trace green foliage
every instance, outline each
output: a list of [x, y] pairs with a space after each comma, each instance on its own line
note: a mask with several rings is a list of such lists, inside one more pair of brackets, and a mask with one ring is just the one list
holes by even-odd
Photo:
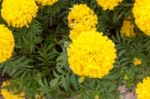
[[[130, 0], [125, 0], [113, 11], [103, 11], [97, 4], [95, 0], [58, 0], [60, 1], [51, 6], [47, 6], [39, 9], [38, 15], [29, 26], [28, 28], [17, 29], [10, 27], [12, 29], [15, 39], [16, 44], [14, 53], [12, 58], [6, 62], [0, 64], [2, 75], [9, 74], [10, 81], [15, 83], [15, 86], [11, 86], [17, 90], [23, 90], [26, 94], [28, 98], [35, 99], [35, 95], [40, 95], [45, 97], [45, 99], [62, 99], [69, 98], [74, 99], [75, 96], [79, 99], [94, 99], [95, 95], [99, 95], [101, 99], [119, 99], [119, 93], [117, 89], [120, 85], [125, 85], [130, 90], [135, 87], [137, 83], [150, 74], [150, 70], [149, 66], [150, 62], [150, 37], [143, 34], [136, 28], [138, 32], [137, 36], [133, 38], [122, 38], [119, 33], [122, 23], [123, 19], [128, 17], [129, 14], [133, 18], [131, 9], [134, 3]], [[69, 30], [67, 20], [67, 16], [70, 8], [75, 4], [79, 4], [80, 3], [85, 3], [94, 10], [97, 15], [99, 19], [99, 24], [97, 25], [98, 31], [102, 32], [115, 42], [117, 50], [117, 57], [116, 62], [113, 69], [110, 74], [106, 76], [102, 79], [95, 79], [85, 78], [85, 81], [82, 83], [78, 83], [78, 76], [73, 73], [70, 69], [67, 59], [67, 49], [70, 41], [68, 36]], [[136, 57], [142, 59], [142, 65], [138, 66], [133, 66], [133, 59]], [[4, 23], [2, 19], [0, 17], [0, 22]]]

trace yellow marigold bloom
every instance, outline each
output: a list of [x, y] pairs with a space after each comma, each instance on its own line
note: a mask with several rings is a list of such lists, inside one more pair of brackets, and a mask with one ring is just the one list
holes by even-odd
[[102, 7], [104, 11], [105, 10], [114, 10], [115, 7], [119, 5], [119, 3], [120, 3], [124, 0], [97, 0], [98, 5]]
[[128, 37], [134, 37], [135, 35], [134, 28], [134, 24], [131, 24], [133, 23], [129, 20], [125, 20], [124, 19], [123, 24], [120, 31], [122, 37], [125, 37], [123, 36]]
[[0, 63], [3, 62], [4, 62], [11, 57], [14, 49], [15, 43], [14, 38], [12, 33], [8, 28], [3, 25], [0, 25]]
[[132, 10], [135, 20], [135, 24], [139, 27], [139, 29], [145, 33], [146, 34], [150, 36], [150, 22], [149, 24], [150, 20], [150, 0], [141, 0], [143, 1], [139, 0], [135, 0], [134, 6]]
[[110, 40], [109, 40], [107, 36], [103, 36], [103, 33], [101, 33], [93, 31], [89, 31], [85, 32], [82, 32], [77, 38], [73, 40], [72, 44], [69, 46], [68, 51], [68, 61], [70, 65], [70, 67], [74, 73], [79, 75], [82, 76], [87, 76], [93, 78], [101, 78], [109, 73], [109, 72], [113, 67], [113, 63], [115, 62], [116, 54], [115, 44]]
[[28, 26], [28, 24], [32, 22], [33, 17], [36, 17], [36, 14], [38, 10], [38, 6], [36, 5], [35, 0], [3, 0], [2, 4], [2, 8], [1, 12], [2, 18], [6, 21], [8, 25], [10, 25], [14, 27], [21, 28], [24, 26]]
[[148, 77], [144, 79], [142, 83], [141, 82], [137, 85], [136, 92], [138, 99], [150, 99], [150, 77]]
[[10, 82], [3, 82], [1, 92], [2, 96], [3, 94], [4, 99], [25, 99], [25, 94], [23, 92], [15, 94], [14, 92], [10, 91], [6, 90], [8, 89], [2, 88], [10, 85]]
[[133, 60], [133, 64], [136, 65], [134, 66], [142, 64], [142, 59], [136, 58], [134, 58]]
[[54, 3], [58, 1], [59, 0], [36, 0], [38, 4], [42, 5], [43, 6], [49, 5], [53, 5]]
[[98, 22], [98, 20], [97, 16], [92, 9], [91, 9], [85, 4], [75, 4], [69, 13], [68, 18], [69, 27], [72, 29], [70, 33], [70, 37], [72, 40], [76, 38], [78, 34], [82, 32], [83, 31], [96, 30], [96, 26]]

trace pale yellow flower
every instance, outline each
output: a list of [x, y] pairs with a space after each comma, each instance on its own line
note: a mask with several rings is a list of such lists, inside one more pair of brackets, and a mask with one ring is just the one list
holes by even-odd
[[95, 99], [100, 99], [99, 95], [95, 95]]
[[83, 77], [82, 75], [78, 80], [79, 83], [83, 83], [85, 79], [84, 75]]

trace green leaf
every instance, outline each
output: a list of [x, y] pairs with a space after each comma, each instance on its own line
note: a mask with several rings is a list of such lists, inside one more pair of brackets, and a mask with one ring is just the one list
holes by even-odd
[[63, 87], [67, 92], [68, 87], [67, 86], [66, 80], [63, 76], [61, 79], [62, 88]]
[[53, 78], [50, 82], [50, 86], [54, 88], [54, 86], [55, 88], [58, 83], [59, 79], [60, 78], [55, 78], [54, 80]]

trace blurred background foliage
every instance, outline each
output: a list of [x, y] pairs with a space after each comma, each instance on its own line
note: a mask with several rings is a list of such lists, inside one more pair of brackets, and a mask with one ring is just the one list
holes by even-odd
[[[134, 1], [130, 0], [125, 0], [117, 7], [112, 11], [103, 11], [101, 7], [98, 6], [95, 0], [59, 0], [57, 3], [51, 6], [41, 7], [39, 10], [38, 15], [33, 21], [28, 28], [17, 29], [10, 27], [13, 31], [15, 38], [16, 44], [14, 53], [13, 58], [4, 63], [0, 63], [1, 74], [5, 80], [9, 80], [16, 84], [8, 87], [13, 90], [21, 90], [25, 92], [28, 99], [35, 99], [36, 94], [37, 95], [43, 96], [47, 99], [60, 99], [69, 98], [73, 99], [76, 97], [79, 99], [93, 99], [97, 95], [103, 99], [119, 99], [118, 87], [125, 84], [129, 91], [133, 91], [137, 83], [142, 80], [145, 76], [150, 75], [149, 68], [150, 60], [150, 38], [139, 31], [136, 26], [135, 31], [137, 31], [137, 35], [133, 38], [129, 38], [121, 37], [119, 32], [122, 25], [124, 19], [130, 16], [134, 24], [134, 19], [132, 15], [132, 7]], [[66, 49], [70, 42], [68, 34], [69, 34], [69, 29], [67, 21], [67, 16], [70, 9], [74, 4], [78, 4], [83, 3], [88, 5], [92, 9], [93, 9], [98, 16], [99, 20], [97, 27], [98, 31], [102, 32], [115, 42], [118, 56], [115, 63], [114, 68], [110, 73], [102, 79], [97, 79], [85, 78], [84, 82], [80, 83], [78, 81], [79, 77], [72, 72], [69, 68], [69, 65], [67, 61], [67, 54]], [[133, 66], [133, 59], [136, 57], [142, 59], [142, 64], [139, 66]], [[0, 23], [4, 23], [1, 17], [0, 19]]]

